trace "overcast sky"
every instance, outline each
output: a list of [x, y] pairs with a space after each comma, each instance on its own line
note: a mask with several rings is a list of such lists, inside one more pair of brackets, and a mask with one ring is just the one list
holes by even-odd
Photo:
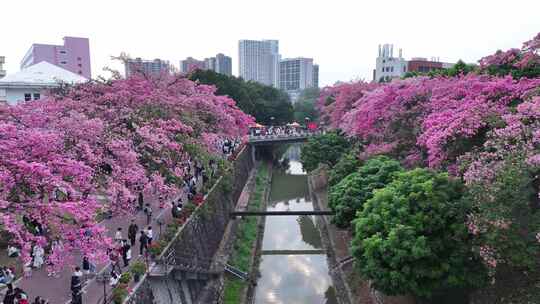
[[481, 57], [497, 50], [517, 47], [540, 31], [540, 0], [400, 0], [396, 1], [358, 0], [278, 0], [270, 1], [248, 0], [195, 0], [191, 1], [157, 0], [148, 1], [96, 0], [88, 1], [72, 0], [0, 0], [0, 55], [6, 56], [8, 74], [18, 70], [20, 61], [32, 43], [62, 44], [62, 36], [89, 37], [93, 76], [104, 75], [103, 67], [123, 68], [117, 63], [111, 62], [110, 56], [125, 52], [134, 57], [167, 59], [177, 66], [180, 60], [188, 56], [203, 58], [221, 52], [233, 57], [233, 74], [238, 75], [238, 39], [279, 39], [281, 57], [312, 57], [320, 66], [320, 85], [360, 78], [371, 79], [379, 43], [393, 43], [395, 51], [402, 47], [404, 57], [440, 57], [441, 61], [454, 62], [461, 58], [468, 62], [475, 62]]

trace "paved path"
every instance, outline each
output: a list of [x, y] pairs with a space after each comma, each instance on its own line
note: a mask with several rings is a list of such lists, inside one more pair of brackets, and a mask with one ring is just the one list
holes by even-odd
[[[33, 271], [31, 277], [20, 280], [16, 286], [22, 288], [29, 295], [30, 303], [38, 296], [49, 300], [50, 304], [59, 304], [70, 303], [71, 299], [70, 282], [73, 269], [69, 267], [65, 267], [59, 278], [48, 277], [44, 266], [42, 269]], [[141, 210], [132, 216], [117, 216], [103, 221], [100, 223], [109, 229], [108, 235], [114, 239], [114, 234], [118, 227], [122, 227], [123, 237], [127, 239], [128, 226], [133, 218], [139, 227], [139, 231], [148, 226], [146, 216]], [[153, 215], [151, 224], [154, 237], [154, 241], [160, 239], [160, 227], [156, 220], [160, 217], [163, 223], [162, 228], [164, 234], [166, 230], [166, 225], [172, 221], [171, 205], [169, 200], [164, 209], [160, 209], [158, 199], [152, 198], [145, 198], [145, 203], [150, 203], [153, 211]], [[89, 278], [83, 290], [83, 303], [88, 304], [95, 304], [102, 303], [103, 299], [103, 283], [99, 282], [92, 278]], [[139, 256], [139, 236], [137, 233], [137, 240], [135, 245], [132, 249], [132, 264]], [[98, 272], [105, 271], [110, 271], [108, 264], [98, 265]], [[110, 295], [110, 290], [108, 281], [106, 285], [108, 295]], [[201, 189], [201, 184], [200, 182], [197, 189]], [[122, 267], [124, 262], [121, 262]]]

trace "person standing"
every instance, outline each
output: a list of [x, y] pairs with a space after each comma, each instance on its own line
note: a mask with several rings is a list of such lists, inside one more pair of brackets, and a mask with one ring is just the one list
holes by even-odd
[[140, 243], [140, 255], [144, 255], [143, 254], [148, 248], [148, 239], [147, 235], [144, 230], [141, 230], [140, 233], [139, 241]]
[[148, 245], [150, 246], [152, 244], [153, 238], [153, 234], [152, 227], [150, 226], [148, 226], [146, 234], [147, 234], [148, 240]]
[[128, 237], [131, 243], [131, 247], [135, 246], [135, 244], [137, 233], [139, 229], [137, 224], [136, 224], [134, 219], [132, 219], [131, 222], [130, 226], [128, 228]]
[[151, 223], [152, 215], [152, 209], [149, 203], [147, 203], [145, 208], [144, 209], [144, 213], [146, 214], [147, 220], [147, 224], [150, 224]]

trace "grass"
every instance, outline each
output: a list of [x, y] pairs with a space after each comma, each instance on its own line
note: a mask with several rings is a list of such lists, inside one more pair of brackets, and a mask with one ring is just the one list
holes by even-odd
[[[234, 247], [234, 251], [229, 260], [229, 264], [243, 271], [248, 272], [251, 268], [252, 249], [257, 239], [257, 234], [258, 230], [257, 223], [257, 217], [244, 217], [238, 226], [237, 237]], [[253, 192], [250, 196], [250, 200], [248, 206], [248, 210], [259, 210], [264, 202], [264, 192], [267, 184], [268, 172], [267, 168], [264, 164], [258, 168], [255, 184], [255, 188]], [[244, 290], [247, 286], [247, 282], [242, 281], [238, 279], [226, 276], [224, 290], [224, 303], [236, 304], [241, 302], [241, 297]]]

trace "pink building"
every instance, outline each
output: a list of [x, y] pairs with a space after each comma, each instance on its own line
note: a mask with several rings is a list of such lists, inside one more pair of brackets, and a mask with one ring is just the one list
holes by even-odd
[[45, 61], [82, 76], [88, 79], [91, 79], [91, 68], [89, 46], [89, 42], [88, 38], [64, 37], [64, 45], [33, 44], [27, 52], [20, 64], [20, 68], [23, 69], [43, 61]]

